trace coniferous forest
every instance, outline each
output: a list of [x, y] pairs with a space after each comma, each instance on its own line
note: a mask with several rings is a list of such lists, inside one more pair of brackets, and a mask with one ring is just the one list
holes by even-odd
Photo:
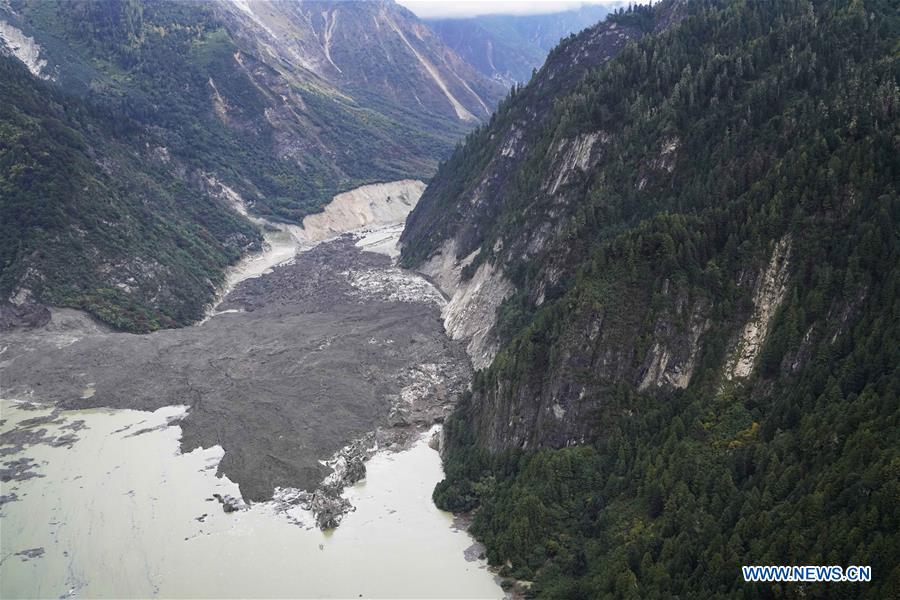
[[[476, 374], [471, 391], [447, 425], [446, 479], [433, 492], [439, 507], [474, 513], [473, 531], [503, 575], [534, 582], [529, 594], [550, 598], [710, 598], [893, 597], [900, 592], [900, 251], [900, 14], [891, 2], [709, 2], [636, 8], [613, 15], [610, 21], [642, 28], [647, 34], [569, 89], [555, 89], [546, 72], [577, 36], [564, 41], [529, 85], [513, 90], [491, 123], [475, 131], [440, 170], [419, 208], [434, 219], [408, 235], [403, 259], [419, 265], [466, 217], [465, 195], [489, 169], [507, 128], [542, 104], [548, 113], [527, 142], [532, 149], [509, 176], [507, 193], [491, 207], [461, 253], [481, 248], [464, 277], [486, 259], [502, 264], [518, 290], [499, 309], [500, 351], [490, 367]], [[749, 377], [725, 376], [742, 325], [753, 312], [752, 274], [787, 255], [784, 293]], [[609, 139], [596, 168], [575, 185], [562, 209], [546, 193], [558, 141], [599, 130]], [[872, 565], [872, 584], [744, 584], [739, 567], [754, 564]], [[692, 331], [701, 339], [693, 373], [687, 386], [640, 386], [642, 369], [667, 331], [683, 332], [676, 340], [689, 345]], [[555, 403], [582, 410], [581, 441], [556, 437], [541, 414]], [[558, 224], [543, 253], [520, 252], [514, 240], [543, 221]], [[554, 254], [563, 274], [550, 289], [542, 278]], [[674, 10], [678, 17], [660, 33], [657, 23]]]
[[[462, 514], [504, 586], [529, 599], [900, 598], [900, 6], [896, 0], [668, 0], [616, 9], [601, 22], [561, 40], [527, 82], [498, 87], [437, 38], [420, 17], [389, 0], [258, 2], [0, 0], [0, 344], [3, 406], [19, 420], [0, 419], [4, 482], [22, 486], [0, 496], [24, 524], [50, 463], [22, 455], [43, 444], [76, 457], [78, 439], [102, 432], [84, 423], [129, 407], [135, 420], [182, 412], [151, 428], [115, 428], [98, 447], [150, 442], [176, 424], [184, 428], [153, 455], [168, 482], [167, 460], [214, 448], [201, 471], [202, 507], [186, 519], [126, 490], [106, 514], [149, 516], [150, 527], [133, 529], [147, 578], [127, 591], [195, 589], [168, 553], [215, 539], [264, 573], [295, 548], [313, 549], [311, 580], [337, 570], [368, 594], [369, 570], [351, 574], [322, 549], [337, 540], [301, 523], [298, 513], [325, 530], [353, 521], [354, 506], [345, 491], [367, 476], [366, 459], [400, 449], [427, 453], [396, 484], [432, 490], [438, 508]], [[871, 566], [871, 582], [749, 583], [741, 572], [748, 565]], [[4, 568], [22, 574], [9, 589], [30, 590], [32, 565], [65, 582], [75, 575], [26, 561], [44, 554], [22, 525]], [[255, 250], [272, 251], [272, 232], [290, 237], [289, 249], [220, 298], [227, 268]], [[380, 181], [415, 191], [362, 193], [323, 217], [320, 240], [296, 235], [307, 215], [323, 211], [335, 194]], [[462, 579], [499, 593], [497, 580], [454, 546], [459, 537], [435, 544]], [[279, 522], [249, 542], [234, 527], [253, 502], [272, 501]], [[237, 593], [226, 559], [207, 553], [210, 589]], [[446, 515], [409, 501], [404, 507], [447, 535]], [[352, 501], [389, 506], [396, 488], [375, 485]], [[273, 597], [284, 591], [277, 577], [261, 576], [250, 590]], [[396, 534], [413, 550], [417, 533], [398, 513]], [[439, 420], [443, 475], [426, 437]], [[88, 577], [119, 590], [103, 564]], [[383, 530], [369, 531], [366, 548], [386, 548]], [[61, 550], [52, 529], [46, 556]]]

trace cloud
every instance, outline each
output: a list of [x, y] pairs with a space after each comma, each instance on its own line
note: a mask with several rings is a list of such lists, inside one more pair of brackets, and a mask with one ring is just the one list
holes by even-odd
[[560, 12], [577, 9], [585, 4], [601, 4], [615, 6], [622, 4], [621, 2], [606, 0], [397, 0], [398, 3], [404, 6], [421, 18], [458, 17], [466, 17], [484, 14], [531, 14]]

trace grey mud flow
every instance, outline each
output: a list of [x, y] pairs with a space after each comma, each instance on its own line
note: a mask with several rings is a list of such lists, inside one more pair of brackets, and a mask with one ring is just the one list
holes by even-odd
[[[441, 422], [471, 376], [463, 347], [445, 336], [439, 310], [445, 300], [422, 278], [393, 266], [389, 257], [360, 250], [353, 236], [344, 236], [299, 253], [292, 263], [237, 285], [217, 308], [215, 316], [196, 326], [141, 336], [112, 332], [75, 310], [55, 310], [49, 325], [3, 333], [0, 342], [0, 480], [0, 508], [4, 533], [1, 546], [2, 597], [109, 595], [125, 597], [329, 596], [498, 597], [503, 594], [467, 535], [431, 503], [431, 489], [442, 476], [439, 454], [429, 447], [432, 425]], [[342, 494], [353, 508], [335, 531], [322, 532], [309, 512], [282, 501], [286, 490], [312, 490], [333, 472], [325, 460], [356, 440], [395, 452], [377, 452], [366, 464], [366, 477]], [[236, 512], [225, 512], [219, 498], [246, 500]]]
[[311, 489], [331, 471], [321, 462], [352, 441], [379, 428], [399, 438], [381, 444], [402, 443], [410, 436], [444, 417], [471, 373], [463, 348], [445, 336], [440, 318], [440, 296], [424, 280], [393, 267], [388, 257], [359, 250], [349, 235], [298, 254], [294, 262], [239, 284], [218, 307], [219, 315], [197, 326], [142, 335], [107, 332], [77, 311], [55, 311], [52, 323], [41, 329], [3, 333], [0, 378], [4, 397], [53, 404], [62, 409], [123, 408], [151, 411], [170, 405], [187, 405], [189, 414], [182, 420], [182, 451], [219, 445], [226, 451], [218, 470], [237, 483], [245, 501], [270, 500], [276, 487]]

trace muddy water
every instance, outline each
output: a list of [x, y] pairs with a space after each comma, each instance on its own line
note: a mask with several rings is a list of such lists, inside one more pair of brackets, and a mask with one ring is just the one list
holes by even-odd
[[406, 452], [376, 454], [369, 462], [367, 479], [345, 492], [356, 508], [333, 533], [324, 533], [311, 526], [312, 516], [296, 508], [286, 514], [275, 501], [256, 504], [247, 509], [226, 514], [213, 494], [238, 496], [238, 486], [215, 472], [223, 453], [219, 446], [180, 454], [178, 418], [184, 416], [184, 407], [165, 407], [153, 412], [104, 409], [56, 412], [51, 423], [29, 425], [25, 421], [52, 414], [50, 409], [31, 410], [5, 400], [0, 401], [3, 463], [27, 457], [35, 466], [23, 472], [32, 478], [2, 482], [0, 515], [0, 597], [333, 597], [342, 598], [409, 597], [502, 598], [502, 592], [481, 561], [468, 562], [463, 552], [473, 544], [467, 533], [453, 529], [450, 515], [437, 510], [429, 499], [434, 485], [442, 476], [439, 455], [422, 439]]

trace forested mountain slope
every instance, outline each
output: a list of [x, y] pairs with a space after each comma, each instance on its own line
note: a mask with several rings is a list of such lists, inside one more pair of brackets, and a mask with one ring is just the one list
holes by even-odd
[[[445, 316], [449, 331], [467, 331], [465, 319], [480, 316], [469, 350], [486, 367], [476, 375], [471, 395], [447, 425], [446, 479], [434, 492], [441, 507], [477, 510], [473, 530], [506, 574], [536, 581], [531, 592], [542, 597], [886, 597], [900, 592], [900, 522], [895, 502], [900, 492], [900, 302], [900, 200], [897, 185], [900, 168], [900, 23], [891, 2], [730, 1], [666, 2], [624, 13], [559, 45], [530, 85], [514, 90], [488, 125], [477, 130], [439, 170], [407, 224], [403, 261], [432, 275], [452, 298]], [[743, 564], [872, 565], [874, 581], [868, 584], [744, 585], [739, 568]], [[632, 42], [616, 53], [589, 47], [590, 40], [627, 28]]]
[[576, 9], [544, 14], [517, 15], [513, 14], [492, 14], [461, 18], [439, 18], [429, 19], [425, 22], [446, 44], [483, 74], [508, 87], [516, 83], [527, 82], [534, 69], [540, 68], [549, 51], [557, 45], [561, 39], [595, 24], [610, 11], [606, 6], [585, 4]]
[[84, 308], [116, 326], [141, 332], [198, 319], [222, 277], [222, 269], [258, 240], [259, 234], [214, 195], [222, 183], [239, 193], [253, 212], [277, 220], [297, 222], [342, 191], [376, 181], [428, 177], [460, 136], [490, 113], [501, 91], [439, 42], [414, 15], [389, 0], [366, 2], [188, 2], [3, 0], [0, 4], [0, 52], [5, 75], [0, 100], [4, 112], [0, 180], [4, 184], [0, 298], [22, 298], [28, 294], [40, 301]]
[[62, 92], [49, 82], [38, 80], [17, 60], [0, 55], [0, 255], [0, 293], [11, 294], [14, 304], [27, 304], [36, 299], [49, 304], [82, 307], [102, 320], [124, 329], [143, 331], [182, 324], [198, 318], [225, 266], [235, 261], [243, 251], [258, 246], [261, 237], [251, 224], [204, 192], [203, 182], [189, 175], [183, 162], [172, 159], [158, 136], [125, 117], [111, 118], [109, 113]]

